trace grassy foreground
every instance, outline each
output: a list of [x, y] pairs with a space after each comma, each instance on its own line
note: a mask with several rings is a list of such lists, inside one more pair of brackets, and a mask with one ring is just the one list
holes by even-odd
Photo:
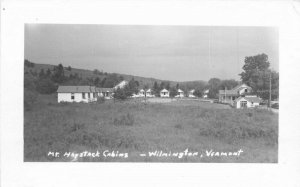
[[[266, 110], [252, 109], [237, 110], [224, 105], [194, 101], [175, 101], [168, 103], [142, 103], [137, 100], [121, 102], [108, 101], [104, 103], [96, 103], [86, 104], [80, 103], [56, 104], [55, 96], [39, 96], [38, 101], [30, 111], [24, 111], [24, 161], [86, 161], [137, 162], [259, 162], [276, 163], [278, 158], [278, 115]], [[199, 156], [191, 157], [149, 157], [140, 156], [140, 153], [146, 153], [156, 150], [166, 152], [182, 152], [187, 149], [192, 152], [199, 152]], [[76, 159], [61, 155], [65, 153], [96, 152], [97, 150], [101, 153], [101, 157], [77, 157]], [[241, 156], [207, 156], [207, 152], [231, 152], [243, 149]], [[49, 151], [61, 153], [59, 157], [48, 155]], [[102, 154], [104, 150], [111, 155], [120, 155], [115, 157], [109, 156], [105, 158]], [[122, 153], [129, 153], [127, 158], [122, 157]]]

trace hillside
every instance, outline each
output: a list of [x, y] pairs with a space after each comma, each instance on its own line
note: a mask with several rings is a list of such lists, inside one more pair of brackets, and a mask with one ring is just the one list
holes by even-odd
[[[193, 88], [205, 85], [207, 83], [204, 81], [198, 81], [178, 82], [166, 80], [163, 80], [152, 78], [130, 75], [114, 73], [118, 76], [122, 76], [125, 80], [129, 81], [133, 78], [140, 83], [139, 84], [139, 85], [152, 87], [156, 81], [159, 85], [162, 82], [169, 82], [171, 86], [176, 86], [177, 83], [181, 84], [180, 85], [180, 87], [187, 88]], [[102, 80], [107, 77], [110, 73], [104, 72], [100, 72], [97, 74], [94, 73], [94, 70], [88, 70], [75, 68], [71, 67], [71, 69], [68, 69], [68, 67], [64, 67], [64, 73], [67, 77], [71, 75], [72, 74], [76, 74], [83, 79], [91, 78], [94, 79], [98, 77]], [[49, 68], [52, 72], [55, 66], [56, 65], [45, 64], [41, 64], [30, 62], [34, 65], [28, 66], [24, 65], [24, 71], [25, 73], [31, 71], [31, 72], [35, 72], [38, 74], [42, 69], [46, 72]]]

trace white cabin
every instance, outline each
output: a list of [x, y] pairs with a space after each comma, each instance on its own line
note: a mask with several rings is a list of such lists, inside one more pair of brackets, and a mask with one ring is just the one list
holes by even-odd
[[152, 93], [152, 91], [153, 90], [149, 89], [146, 91], [146, 97], [155, 97]]
[[259, 97], [255, 96], [248, 96], [242, 97], [242, 96], [238, 98], [234, 101], [234, 107], [239, 109], [240, 108], [253, 108], [259, 106], [259, 105], [261, 101], [261, 99]]
[[195, 98], [195, 95], [194, 94], [195, 90], [193, 89], [188, 92], [188, 97], [191, 98]]
[[184, 92], [180, 89], [177, 90], [177, 95], [175, 97], [183, 98], [184, 96]]
[[145, 97], [145, 91], [146, 90], [142, 89], [138, 91], [140, 92], [137, 94], [141, 97]]
[[89, 102], [93, 102], [97, 100], [97, 96], [96, 87], [94, 86], [59, 86], [57, 91], [58, 97], [57, 96], [58, 102], [58, 103], [63, 102], [83, 102], [87, 103]]
[[164, 89], [160, 91], [160, 97], [171, 97], [169, 95], [169, 91], [165, 89]]

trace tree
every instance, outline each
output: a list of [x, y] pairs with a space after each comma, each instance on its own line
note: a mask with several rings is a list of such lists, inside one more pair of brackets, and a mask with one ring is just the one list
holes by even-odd
[[45, 78], [46, 74], [45, 75], [44, 69], [41, 69], [40, 73], [39, 74], [39, 78]]
[[57, 83], [62, 83], [65, 79], [64, 72], [64, 68], [62, 64], [57, 65], [59, 66], [55, 66], [53, 72], [54, 70], [54, 74], [52, 76], [52, 80]]
[[49, 77], [50, 79], [51, 75], [51, 70], [48, 68], [46, 72], [46, 77]]
[[137, 93], [138, 91], [139, 84], [137, 80], [136, 82], [133, 77], [129, 82], [128, 85], [128, 89], [127, 87], [128, 91], [129, 92], [131, 93], [132, 96], [133, 93]]
[[268, 62], [268, 57], [267, 55], [263, 53], [264, 54], [259, 54], [255, 56], [245, 57], [244, 63], [245, 61], [245, 63], [242, 69], [245, 71], [240, 74], [241, 78], [241, 80], [248, 85], [250, 85], [253, 81], [256, 82], [258, 77], [257, 76], [261, 73], [259, 72], [263, 72], [267, 71], [270, 65], [269, 60]]
[[160, 90], [157, 82], [155, 81], [152, 89], [155, 96], [159, 96], [159, 94]]
[[122, 89], [118, 88], [115, 92], [113, 96], [115, 99], [124, 100], [127, 98], [126, 94], [125, 89]]
[[101, 87], [101, 79], [98, 77], [97, 76], [94, 80], [94, 85], [97, 87]]
[[227, 91], [228, 90], [232, 89], [238, 85], [238, 81], [231, 79], [229, 80], [222, 80], [220, 84], [220, 89], [224, 89], [226, 86]]
[[35, 64], [26, 59], [25, 58], [24, 63], [25, 67], [33, 68], [35, 65]]
[[175, 97], [177, 95], [177, 91], [176, 87], [171, 87], [170, 90], [170, 97]]
[[209, 92], [208, 97], [211, 98], [217, 98], [217, 95], [219, 91], [221, 83], [221, 80], [217, 78], [211, 78], [208, 82]]
[[194, 95], [197, 97], [202, 97], [202, 91], [200, 89], [197, 89], [194, 91]]
[[246, 57], [245, 58], [245, 63], [243, 67], [243, 72], [240, 74], [242, 82], [245, 83], [253, 89], [253, 92], [264, 99], [268, 99], [269, 98], [270, 82], [270, 75], [271, 77], [271, 87], [272, 91], [271, 92], [272, 98], [278, 98], [279, 80], [279, 75], [277, 72], [269, 70], [270, 64], [269, 60], [268, 62], [268, 57], [267, 55], [263, 53], [264, 54], [259, 54], [254, 56]]
[[98, 75], [102, 74], [101, 73], [98, 69], [94, 69], [93, 72], [93, 74]]
[[69, 71], [73, 70], [72, 69], [71, 66], [68, 66], [66, 69]]

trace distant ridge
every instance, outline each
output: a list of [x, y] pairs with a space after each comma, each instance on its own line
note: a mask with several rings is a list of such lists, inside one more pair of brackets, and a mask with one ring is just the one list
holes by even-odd
[[[102, 72], [104, 73], [100, 75], [94, 73], [94, 70], [90, 70], [82, 69], [71, 67], [71, 71], [67, 69], [69, 68], [64, 66], [64, 70], [65, 76], [69, 76], [71, 74], [75, 74], [77, 73], [80, 77], [85, 78], [94, 78], [98, 77], [101, 79], [105, 78], [108, 74], [115, 74], [124, 78], [124, 80], [130, 81], [133, 77], [135, 79], [134, 80], [138, 81], [140, 85], [142, 85], [152, 87], [156, 81], [159, 85], [159, 83], [164, 82], [169, 82], [170, 86], [174, 86], [178, 83], [182, 86], [190, 88], [196, 87], [199, 83], [202, 85], [208, 83], [205, 81], [200, 80], [190, 81], [178, 82], [174, 81], [164, 80], [153, 78], [137, 76], [124, 74], [114, 73]], [[46, 72], [48, 68], [52, 71], [56, 65], [45, 64], [33, 63], [34, 65], [33, 67], [29, 67], [25, 66], [24, 69], [25, 72], [30, 70], [39, 73], [43, 68]]]

